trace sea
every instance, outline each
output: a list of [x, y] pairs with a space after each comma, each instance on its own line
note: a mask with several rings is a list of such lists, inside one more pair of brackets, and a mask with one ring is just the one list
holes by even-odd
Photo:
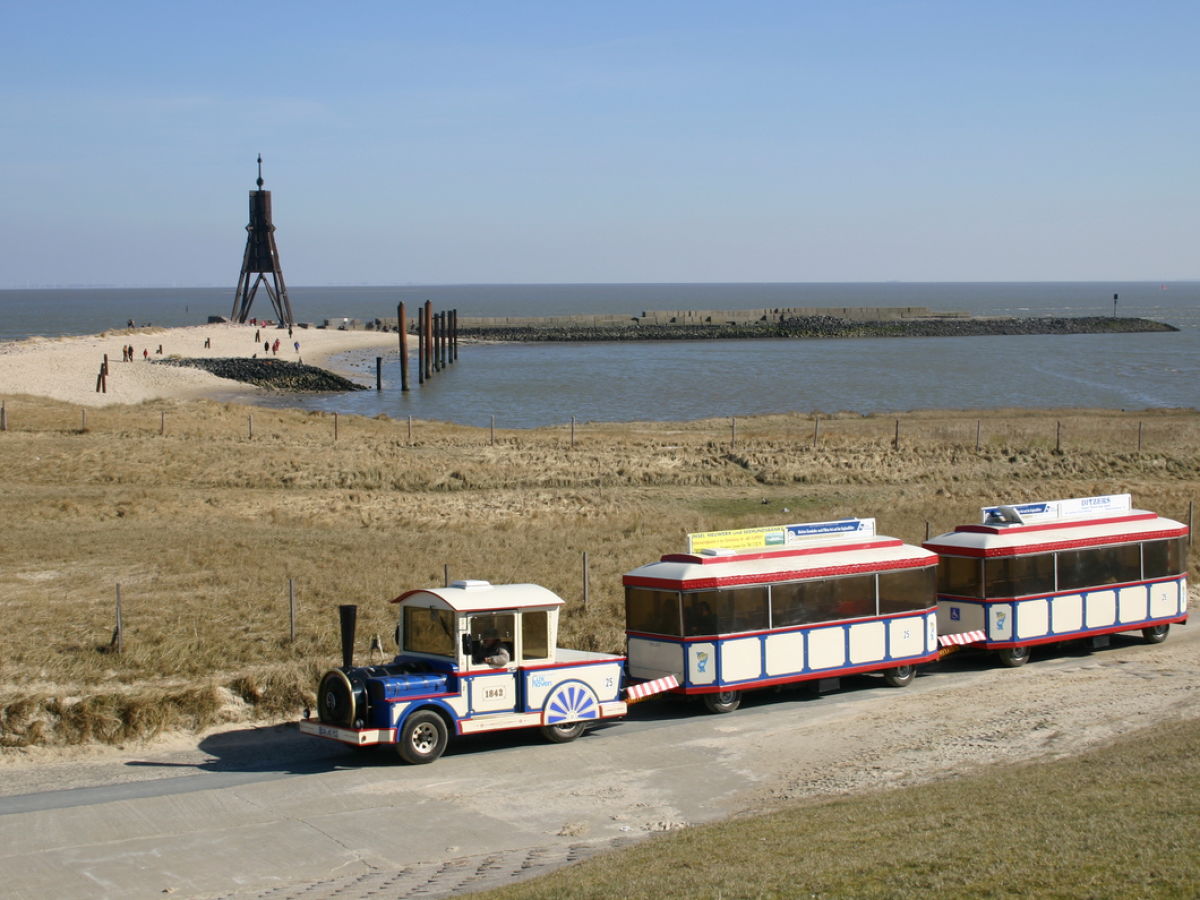
[[[435, 311], [454, 309], [462, 316], [536, 316], [611, 313], [639, 314], [647, 310], [870, 306], [918, 306], [983, 315], [1032, 316], [1134, 315], [1172, 324], [1180, 331], [1167, 333], [906, 338], [736, 340], [606, 343], [460, 344], [458, 360], [418, 387], [414, 352], [410, 361], [411, 391], [401, 392], [398, 350], [346, 354], [333, 363], [372, 390], [318, 395], [231, 391], [225, 399], [257, 405], [512, 428], [528, 428], [594, 421], [674, 421], [774, 413], [892, 413], [910, 410], [1086, 407], [1127, 410], [1200, 407], [1200, 281], [1106, 282], [603, 284], [498, 284], [289, 287], [289, 297], [298, 322], [395, 316], [399, 301], [413, 307], [429, 299]], [[0, 342], [35, 336], [89, 334], [136, 323], [172, 326], [203, 324], [210, 315], [229, 315], [233, 306], [233, 288], [171, 288], [0, 289]], [[375, 356], [383, 354], [382, 390], [375, 390]], [[269, 300], [260, 294], [258, 314], [271, 316]]]

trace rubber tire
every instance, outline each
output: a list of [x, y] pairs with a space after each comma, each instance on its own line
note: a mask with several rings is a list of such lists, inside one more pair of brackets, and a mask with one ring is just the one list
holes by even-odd
[[1000, 649], [996, 651], [998, 659], [1002, 666], [1012, 668], [1023, 666], [1029, 661], [1031, 655], [1031, 651], [1028, 645], [1016, 646]]
[[907, 686], [916, 678], [916, 666], [911, 664], [900, 666], [890, 669], [884, 671], [884, 681], [888, 686], [898, 688]]
[[719, 714], [731, 712], [737, 709], [741, 702], [741, 694], [735, 690], [702, 695], [704, 704], [709, 712]]
[[409, 716], [402, 727], [396, 745], [398, 754], [402, 760], [410, 764], [427, 764], [436, 761], [444, 752], [448, 744], [448, 729], [441, 716], [430, 710], [420, 710]]
[[541, 727], [541, 734], [548, 741], [554, 743], [568, 743], [580, 737], [586, 729], [587, 723], [583, 720], [556, 725], [549, 725]]
[[1142, 629], [1141, 633], [1143, 643], [1150, 644], [1159, 644], [1166, 640], [1168, 634], [1170, 629], [1170, 623], [1152, 626]]

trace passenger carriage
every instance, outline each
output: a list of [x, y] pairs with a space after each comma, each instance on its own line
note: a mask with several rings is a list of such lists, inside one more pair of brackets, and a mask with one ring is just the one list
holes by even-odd
[[874, 518], [832, 521], [689, 535], [688, 553], [667, 555], [624, 575], [628, 668], [631, 679], [677, 678], [677, 693], [700, 696], [712, 712], [728, 712], [738, 707], [743, 690], [817, 679], [822, 690], [836, 687], [839, 676], [882, 670], [889, 684], [900, 687], [913, 679], [916, 665], [937, 659], [935, 572], [938, 559], [934, 553], [876, 533]]
[[1018, 666], [1028, 661], [1031, 646], [1086, 637], [1101, 645], [1114, 632], [1139, 632], [1150, 644], [1164, 641], [1171, 624], [1187, 622], [1186, 568], [1188, 529], [1184, 524], [1132, 506], [1130, 494], [1123, 494], [982, 508], [980, 524], [962, 525], [923, 544], [938, 555], [938, 630], [943, 635], [981, 632], [971, 644], [996, 651], [1003, 665]]

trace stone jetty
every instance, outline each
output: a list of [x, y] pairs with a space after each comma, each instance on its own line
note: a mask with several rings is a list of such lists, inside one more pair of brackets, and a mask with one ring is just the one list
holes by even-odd
[[159, 365], [185, 366], [202, 369], [219, 377], [255, 385], [271, 390], [293, 392], [338, 392], [366, 390], [364, 386], [320, 368], [300, 363], [274, 359], [214, 358], [169, 358], [152, 362]]

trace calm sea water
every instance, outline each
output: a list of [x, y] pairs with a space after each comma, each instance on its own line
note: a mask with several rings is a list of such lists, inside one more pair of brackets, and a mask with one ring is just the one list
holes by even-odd
[[[890, 412], [912, 409], [1082, 406], [1123, 409], [1200, 406], [1200, 282], [1054, 283], [1023, 283], [474, 285], [290, 288], [292, 304], [300, 321], [395, 315], [397, 302], [432, 302], [436, 310], [457, 308], [461, 315], [540, 315], [639, 311], [654, 309], [802, 306], [922, 306], [1003, 315], [1110, 315], [1118, 293], [1118, 312], [1170, 322], [1182, 331], [1168, 334], [827, 340], [778, 340], [594, 344], [462, 345], [459, 360], [421, 387], [401, 393], [397, 352], [384, 355], [384, 391], [328, 395], [235, 395], [255, 404], [487, 425], [494, 415], [498, 427], [531, 427], [577, 421], [675, 420], [792, 411]], [[162, 325], [199, 324], [211, 314], [228, 314], [232, 306], [231, 288], [0, 291], [0, 341], [36, 335], [83, 334], [123, 326], [128, 319]], [[374, 385], [374, 353], [337, 361]]]

